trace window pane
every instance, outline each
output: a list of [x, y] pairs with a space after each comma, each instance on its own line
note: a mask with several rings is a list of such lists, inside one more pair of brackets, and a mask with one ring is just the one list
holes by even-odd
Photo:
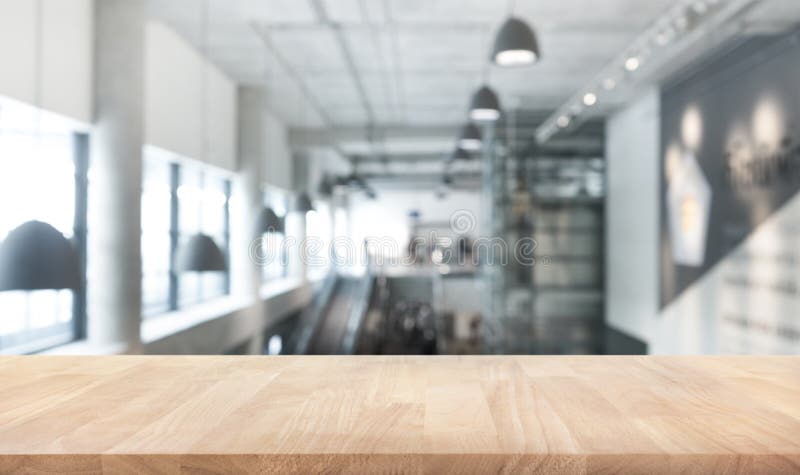
[[[75, 163], [72, 126], [67, 122], [43, 111], [12, 101], [0, 100], [0, 203], [4, 204], [0, 210], [0, 240], [5, 239], [9, 232], [27, 221], [36, 220], [50, 224], [68, 238], [73, 238], [75, 218]], [[73, 292], [69, 290], [42, 290], [31, 292], [14, 291], [0, 292], [0, 349], [19, 347], [24, 351], [34, 351], [50, 345], [53, 337], [66, 341], [74, 338], [73, 321]]]
[[[262, 251], [261, 258], [259, 263], [262, 269], [262, 275], [265, 282], [285, 277], [288, 275], [286, 263], [285, 237], [285, 233], [270, 233], [262, 235]], [[271, 208], [278, 217], [285, 220], [287, 209], [287, 199], [288, 193], [276, 188], [269, 188], [265, 193], [265, 205]]]
[[160, 157], [146, 155], [144, 159], [141, 220], [142, 232], [141, 240], [142, 258], [142, 312], [145, 317], [169, 311], [170, 266], [171, 258], [170, 222], [171, 202], [170, 175], [171, 163]]
[[308, 271], [309, 278], [318, 278], [326, 275], [330, 267], [329, 250], [332, 238], [333, 227], [329, 205], [324, 202], [314, 202], [315, 211], [307, 212], [306, 219], [306, 228], [307, 240], [306, 248]]
[[[202, 233], [211, 237], [227, 257], [228, 251], [228, 181], [205, 167], [182, 165], [179, 174], [178, 201], [179, 246], [196, 233]], [[228, 291], [228, 272], [206, 272], [204, 273], [184, 273], [178, 277], [178, 307], [184, 307], [226, 295]]]

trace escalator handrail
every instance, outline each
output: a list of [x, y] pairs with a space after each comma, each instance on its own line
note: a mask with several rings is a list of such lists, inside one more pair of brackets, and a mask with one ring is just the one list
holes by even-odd
[[370, 272], [368, 268], [360, 286], [360, 291], [355, 304], [353, 306], [349, 315], [345, 333], [340, 350], [342, 354], [351, 355], [355, 353], [357, 344], [365, 318], [371, 302], [372, 292], [375, 280], [375, 276]]
[[312, 340], [318, 329], [322, 316], [330, 301], [338, 279], [338, 274], [333, 270], [325, 279], [320, 290], [314, 298], [312, 304], [304, 310], [300, 317], [300, 325], [295, 334], [295, 342], [293, 350], [293, 354], [306, 354]]

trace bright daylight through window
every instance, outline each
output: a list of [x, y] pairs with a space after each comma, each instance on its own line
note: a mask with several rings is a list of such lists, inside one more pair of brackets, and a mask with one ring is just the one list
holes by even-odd
[[[4, 240], [10, 232], [25, 222], [36, 220], [49, 224], [76, 245], [76, 182], [83, 182], [86, 176], [76, 176], [76, 136], [71, 124], [37, 109], [10, 101], [3, 101], [0, 105], [0, 200], [3, 204], [3, 211], [0, 215], [0, 241]], [[75, 294], [71, 289], [26, 291], [16, 290], [0, 292], [0, 307], [4, 316], [0, 321], [0, 350], [15, 348], [24, 351], [33, 351], [76, 339], [82, 311], [75, 304]]]

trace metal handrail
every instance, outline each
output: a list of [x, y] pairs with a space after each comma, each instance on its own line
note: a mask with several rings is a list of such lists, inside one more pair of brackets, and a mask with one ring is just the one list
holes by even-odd
[[351, 355], [355, 353], [356, 348], [367, 312], [369, 308], [375, 278], [367, 265], [367, 271], [362, 281], [358, 298], [351, 310], [347, 323], [345, 335], [340, 350], [342, 354]]
[[339, 277], [337, 272], [332, 271], [325, 279], [320, 290], [314, 297], [311, 305], [305, 309], [299, 317], [300, 325], [293, 335], [292, 340], [293, 345], [289, 344], [293, 354], [306, 354], [310, 344], [319, 326], [323, 314], [329, 303]]

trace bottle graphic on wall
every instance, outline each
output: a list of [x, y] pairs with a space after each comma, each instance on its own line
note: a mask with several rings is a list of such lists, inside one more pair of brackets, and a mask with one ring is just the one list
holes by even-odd
[[693, 153], [689, 152], [683, 154], [680, 161], [669, 178], [667, 192], [668, 219], [672, 256], [675, 263], [683, 266], [699, 267], [703, 265], [705, 255], [706, 241], [710, 215], [710, 207], [712, 196], [712, 192], [709, 184]]

